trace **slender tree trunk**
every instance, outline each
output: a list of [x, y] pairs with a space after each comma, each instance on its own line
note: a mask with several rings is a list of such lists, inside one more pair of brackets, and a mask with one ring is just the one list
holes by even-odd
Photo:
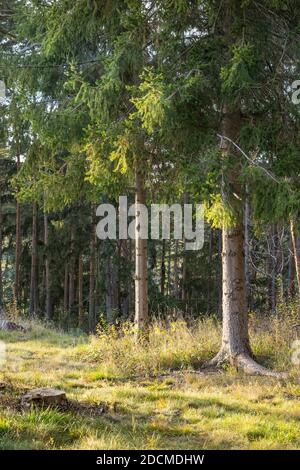
[[167, 295], [170, 296], [171, 292], [171, 261], [172, 247], [171, 240], [169, 240], [168, 243], [167, 263]]
[[[188, 269], [188, 254], [186, 250], [185, 249], [185, 245], [186, 241], [184, 236], [183, 239], [183, 253], [182, 274], [182, 284], [181, 299], [185, 305], [185, 310], [187, 306], [187, 297], [188, 293], [187, 289]], [[185, 191], [183, 199], [184, 204], [188, 204], [189, 200], [189, 195]]]
[[75, 293], [75, 244], [75, 236], [73, 226], [71, 229], [71, 238], [70, 243], [71, 249], [69, 267], [69, 287], [68, 291], [69, 291], [68, 309], [70, 313], [73, 313], [74, 309]]
[[[20, 267], [21, 245], [21, 211], [20, 204], [17, 199], [16, 204], [16, 234], [15, 257], [15, 271], [14, 294], [14, 299], [17, 304], [20, 299]], [[17, 170], [19, 170], [20, 164], [20, 155], [17, 155]]]
[[174, 293], [175, 299], [179, 300], [179, 278], [178, 259], [178, 250], [179, 242], [177, 238], [175, 241], [174, 266]]
[[166, 244], [165, 240], [162, 240], [161, 260], [161, 270], [160, 268], [161, 274], [161, 284], [160, 288], [162, 296], [166, 295], [165, 294], [165, 277], [166, 271], [165, 262], [165, 258]]
[[2, 261], [3, 241], [3, 215], [2, 208], [1, 193], [0, 196], [0, 317], [3, 311], [3, 303], [4, 305], [3, 298], [3, 287], [2, 268]]
[[67, 312], [68, 310], [68, 284], [69, 274], [68, 265], [67, 261], [65, 265], [64, 280], [64, 303], [63, 308], [64, 306], [64, 312]]
[[[295, 261], [293, 245], [292, 236], [290, 233], [289, 248], [289, 252], [288, 273], [288, 282], [286, 295], [286, 299], [289, 300], [289, 298], [293, 297], [295, 288], [294, 282], [295, 278]], [[298, 288], [299, 292], [300, 295], [300, 288]]]
[[[120, 257], [122, 261], [123, 270], [127, 273], [122, 281], [122, 290], [120, 294], [120, 308], [121, 314], [123, 319], [127, 319], [129, 315], [129, 304], [131, 285], [131, 273], [130, 269], [131, 265], [130, 260], [130, 251], [129, 240], [119, 240], [119, 249]], [[120, 281], [119, 284], [120, 287]]]
[[[110, 325], [113, 321], [113, 313], [112, 302], [111, 281], [112, 274], [111, 265], [111, 255], [110, 255], [105, 264], [105, 273], [106, 293], [105, 299], [106, 309], [106, 320]], [[109, 241], [106, 242], [109, 243]]]
[[38, 223], [37, 219], [38, 211], [37, 204], [33, 202], [32, 209], [32, 244], [31, 267], [31, 276], [30, 297], [30, 301], [29, 312], [32, 317], [37, 315], [38, 311], [38, 256], [37, 245], [38, 241], [37, 224]]
[[95, 280], [96, 264], [96, 228], [94, 212], [95, 214], [95, 208], [93, 204], [91, 210], [92, 211], [91, 218], [91, 227], [90, 250], [89, 273], [89, 316], [88, 320], [89, 324], [89, 330], [92, 331], [94, 327], [95, 319], [95, 292], [96, 284]]
[[84, 315], [83, 292], [83, 259], [82, 252], [79, 256], [78, 265], [78, 323], [80, 328], [83, 325]]
[[48, 217], [46, 213], [44, 213], [44, 246], [46, 251], [45, 258], [45, 292], [46, 296], [45, 303], [45, 316], [46, 320], [50, 320], [51, 318], [51, 290], [50, 269], [49, 250], [49, 236]]
[[136, 188], [135, 203], [136, 201], [135, 210], [136, 223], [135, 230], [135, 322], [137, 329], [138, 335], [147, 335], [149, 319], [148, 306], [148, 284], [147, 261], [147, 240], [140, 238], [138, 218], [139, 212], [137, 204], [141, 204], [146, 205], [146, 194], [144, 181], [144, 177], [141, 171], [137, 168], [136, 173]]
[[212, 264], [213, 244], [213, 230], [214, 229], [210, 228], [209, 239], [209, 253], [208, 257], [209, 265], [208, 282], [207, 287], [207, 313], [209, 314], [211, 310], [211, 299], [212, 295], [211, 291], [212, 283]]
[[296, 230], [295, 223], [294, 219], [291, 219], [290, 223], [290, 227], [292, 243], [294, 260], [296, 276], [298, 288], [299, 298], [300, 300], [300, 257], [299, 242]]

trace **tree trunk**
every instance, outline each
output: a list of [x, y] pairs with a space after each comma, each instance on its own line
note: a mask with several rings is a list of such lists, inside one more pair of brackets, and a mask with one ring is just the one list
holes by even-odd
[[69, 285], [68, 292], [69, 290], [68, 309], [71, 314], [72, 313], [74, 312], [75, 290], [75, 240], [75, 236], [73, 226], [71, 229], [71, 239], [70, 241], [71, 249], [69, 267]]
[[33, 202], [32, 209], [32, 243], [31, 266], [31, 274], [30, 297], [30, 301], [29, 312], [31, 317], [36, 316], [38, 312], [38, 259], [37, 242], [38, 244], [37, 235], [37, 217], [38, 213], [37, 204]]
[[91, 210], [92, 211], [91, 218], [91, 227], [90, 250], [89, 273], [89, 316], [88, 320], [89, 326], [89, 330], [92, 331], [94, 327], [95, 319], [95, 289], [96, 285], [95, 281], [96, 255], [96, 228], [94, 212], [95, 214], [95, 208], [93, 204]]
[[240, 156], [231, 142], [237, 142], [242, 124], [240, 112], [232, 112], [225, 106], [223, 111], [222, 126], [222, 140], [221, 144], [225, 166], [230, 161], [230, 169], [226, 174], [226, 186], [223, 182], [222, 192], [224, 203], [229, 205], [235, 214], [235, 225], [230, 227], [224, 224], [222, 235], [222, 299], [223, 321], [222, 343], [220, 351], [210, 364], [219, 365], [228, 362], [250, 374], [278, 376], [279, 374], [262, 367], [253, 360], [249, 340], [245, 274], [243, 205], [242, 201], [243, 193], [241, 185], [238, 181], [240, 173]]
[[249, 244], [250, 238], [249, 234], [250, 224], [250, 208], [247, 187], [246, 190], [246, 197], [245, 206], [244, 221], [245, 239], [244, 243], [245, 261], [245, 269], [246, 289], [246, 293], [247, 305], [249, 309], [250, 303], [250, 262], [249, 264], [250, 250]]
[[165, 263], [165, 258], [166, 244], [165, 240], [162, 240], [161, 259], [161, 270], [160, 268], [161, 274], [161, 284], [160, 288], [162, 296], [166, 295], [165, 294], [165, 277], [166, 272]]
[[177, 238], [175, 241], [174, 266], [174, 296], [176, 300], [179, 300], [179, 278], [178, 259], [178, 250], [179, 242]]
[[[292, 236], [290, 233], [289, 247], [289, 251], [288, 272], [288, 280], [286, 296], [287, 302], [291, 296], [292, 297], [293, 297], [295, 289], [295, 281], [294, 283], [295, 277], [295, 261], [293, 245]], [[299, 293], [300, 295], [300, 287], [298, 287]]]
[[137, 329], [138, 336], [147, 336], [149, 319], [148, 306], [148, 284], [147, 261], [147, 240], [140, 238], [138, 217], [139, 213], [137, 204], [141, 204], [146, 205], [146, 193], [144, 183], [144, 177], [141, 171], [137, 168], [136, 173], [135, 218], [136, 223], [135, 228], [135, 322]]
[[[188, 254], [186, 250], [185, 251], [185, 247], [186, 241], [184, 236], [183, 239], [183, 253], [182, 274], [182, 282], [181, 299], [184, 304], [184, 307], [186, 311], [187, 305], [187, 297], [188, 293], [187, 289], [188, 271]], [[184, 204], [188, 204], [189, 200], [189, 196], [188, 193], [184, 193], [183, 202]]]
[[[249, 342], [245, 273], [244, 246], [244, 214], [243, 189], [239, 181], [241, 174], [242, 164], [240, 152], [233, 143], [238, 143], [242, 124], [242, 116], [236, 101], [233, 105], [225, 103], [222, 110], [221, 130], [222, 136], [221, 145], [224, 167], [222, 190], [223, 203], [233, 211], [235, 218], [234, 226], [229, 226], [224, 221], [222, 236], [222, 294], [223, 326], [221, 350], [210, 363], [215, 365], [228, 362], [250, 374], [279, 376], [278, 374], [259, 365], [253, 360]], [[231, 0], [225, 0], [223, 4], [224, 10], [223, 27], [224, 43], [231, 55], [232, 45], [237, 38], [234, 37], [234, 27], [239, 11], [235, 12], [238, 3]]]
[[45, 292], [46, 296], [45, 301], [45, 316], [46, 320], [50, 320], [51, 318], [51, 288], [50, 273], [50, 269], [49, 250], [48, 252], [49, 244], [49, 234], [48, 221], [48, 217], [46, 213], [44, 213], [44, 247], [46, 252], [45, 255]]
[[3, 310], [3, 288], [2, 269], [2, 258], [3, 240], [3, 217], [2, 208], [1, 193], [0, 195], [0, 317]]
[[[20, 267], [21, 245], [21, 211], [20, 204], [17, 199], [16, 204], [16, 234], [15, 257], [15, 271], [14, 294], [14, 299], [17, 304], [20, 299]], [[17, 155], [17, 170], [19, 170], [20, 164], [20, 155]]]
[[78, 266], [78, 323], [80, 328], [83, 325], [84, 315], [83, 292], [83, 258], [82, 254], [79, 255]]
[[294, 219], [292, 218], [290, 222], [290, 227], [292, 243], [294, 260], [295, 268], [297, 283], [298, 287], [299, 299], [300, 301], [300, 259], [299, 242], [296, 230], [295, 223]]
[[64, 282], [64, 312], [67, 312], [68, 310], [68, 284], [69, 274], [68, 267], [68, 263], [65, 264]]

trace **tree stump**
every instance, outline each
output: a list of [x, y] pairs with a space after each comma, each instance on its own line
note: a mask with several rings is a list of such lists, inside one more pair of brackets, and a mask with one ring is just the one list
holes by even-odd
[[34, 389], [28, 392], [21, 397], [21, 405], [26, 406], [30, 406], [31, 404], [35, 404], [41, 406], [57, 406], [67, 402], [65, 391], [61, 390], [52, 388], [37, 388], [39, 389]]

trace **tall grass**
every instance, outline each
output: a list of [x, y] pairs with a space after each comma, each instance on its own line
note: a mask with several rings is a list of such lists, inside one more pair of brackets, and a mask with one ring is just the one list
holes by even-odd
[[[187, 322], [181, 319], [167, 322], [154, 321], [150, 330], [149, 341], [142, 343], [136, 342], [134, 325], [127, 323], [116, 326], [98, 325], [97, 334], [91, 338], [89, 353], [99, 364], [99, 373], [109, 376], [149, 376], [161, 374], [170, 370], [191, 369], [199, 368], [219, 350], [221, 338], [221, 323], [214, 318], [207, 317]], [[262, 315], [250, 315], [249, 323], [251, 344], [255, 355], [259, 361], [268, 366], [278, 369], [286, 369], [291, 367], [290, 353], [293, 340], [297, 338], [297, 315], [294, 309], [290, 307], [279, 310], [278, 314], [271, 317]]]

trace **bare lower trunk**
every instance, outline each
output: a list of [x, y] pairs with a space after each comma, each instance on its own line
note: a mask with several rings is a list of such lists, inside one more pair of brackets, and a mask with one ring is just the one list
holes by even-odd
[[223, 324], [222, 347], [223, 351], [230, 359], [240, 354], [251, 354], [249, 343], [248, 330], [248, 321], [246, 295], [244, 255], [244, 239], [242, 225], [231, 228], [223, 228], [222, 245], [223, 245], [222, 258], [223, 288], [222, 302], [223, 310]]
[[2, 258], [3, 240], [3, 228], [2, 230], [3, 218], [2, 208], [1, 193], [0, 195], [0, 317], [3, 310], [3, 289], [2, 270]]
[[16, 236], [15, 257], [15, 272], [14, 293], [14, 298], [17, 303], [19, 301], [20, 293], [20, 264], [21, 242], [21, 220], [20, 205], [18, 201], [16, 204]]
[[[16, 234], [15, 257], [15, 269], [14, 292], [14, 300], [18, 303], [20, 296], [20, 267], [21, 245], [21, 211], [20, 204], [17, 200], [16, 205]], [[17, 155], [17, 170], [19, 170], [20, 164], [20, 155]]]
[[222, 236], [222, 304], [223, 322], [222, 343], [220, 351], [210, 364], [215, 366], [228, 362], [250, 374], [279, 376], [277, 374], [259, 365], [253, 360], [249, 342], [245, 274], [244, 239], [243, 191], [239, 182], [240, 168], [240, 155], [236, 153], [236, 149], [232, 146], [231, 142], [237, 142], [242, 124], [240, 112], [231, 112], [224, 106], [222, 124], [222, 132], [223, 138], [221, 144], [225, 166], [229, 159], [231, 164], [224, 180], [222, 191], [224, 203], [229, 204], [235, 215], [235, 225], [228, 227], [224, 222]]
[[294, 219], [291, 219], [290, 224], [291, 235], [293, 251], [294, 260], [295, 268], [296, 275], [298, 288], [299, 298], [300, 300], [300, 255], [297, 232], [296, 231], [295, 223]]
[[46, 296], [45, 303], [45, 318], [50, 321], [51, 315], [51, 297], [50, 274], [50, 264], [48, 248], [49, 240], [48, 218], [47, 214], [44, 214], [44, 246], [46, 251], [45, 258], [45, 292]]
[[95, 275], [96, 271], [96, 228], [94, 212], [95, 214], [95, 208], [93, 205], [91, 209], [92, 210], [91, 219], [91, 227], [90, 250], [89, 274], [89, 317], [88, 315], [89, 330], [92, 331], [95, 325], [95, 299], [96, 279]]
[[175, 241], [174, 266], [174, 295], [175, 299], [179, 300], [179, 280], [178, 261], [178, 248], [179, 242], [177, 238]]
[[79, 255], [78, 266], [78, 323], [80, 328], [83, 325], [84, 317], [83, 292], [83, 258], [82, 254]]
[[64, 312], [67, 312], [68, 310], [68, 282], [69, 274], [68, 269], [68, 265], [66, 262], [65, 266], [64, 281], [64, 303], [63, 308], [64, 306]]
[[30, 316], [35, 316], [38, 312], [38, 262], [37, 241], [38, 243], [37, 236], [37, 204], [33, 202], [32, 209], [32, 242], [31, 265], [31, 274], [30, 297], [30, 303], [29, 310]]
[[[183, 253], [182, 274], [182, 284], [181, 299], [185, 305], [185, 309], [186, 309], [187, 297], [187, 289], [188, 269], [188, 259], [187, 261], [188, 256], [186, 251], [185, 249], [185, 245], [186, 241], [184, 236], [183, 239]], [[184, 204], [188, 204], [189, 199], [188, 194], [189, 193], [184, 193], [184, 197], [183, 200]]]
[[139, 230], [139, 212], [137, 204], [141, 204], [146, 205], [146, 194], [144, 184], [144, 177], [138, 169], [136, 172], [136, 200], [135, 198], [136, 206], [135, 215], [136, 219], [135, 234], [135, 323], [139, 334], [147, 334], [149, 318], [148, 309], [148, 285], [147, 262], [147, 240], [141, 238]]
[[245, 259], [245, 271], [246, 287], [246, 291], [247, 305], [249, 308], [250, 304], [250, 295], [251, 297], [250, 289], [251, 285], [250, 284], [250, 265], [249, 261], [250, 257], [250, 247], [249, 243], [250, 239], [249, 233], [250, 227], [250, 208], [248, 195], [248, 191], [246, 188], [246, 195], [245, 208], [244, 221], [245, 239], [244, 243]]
[[68, 309], [71, 314], [74, 312], [75, 290], [75, 238], [74, 229], [72, 226], [71, 231], [71, 238], [70, 243], [71, 249], [69, 267], [69, 289], [68, 287], [69, 294], [68, 305]]

